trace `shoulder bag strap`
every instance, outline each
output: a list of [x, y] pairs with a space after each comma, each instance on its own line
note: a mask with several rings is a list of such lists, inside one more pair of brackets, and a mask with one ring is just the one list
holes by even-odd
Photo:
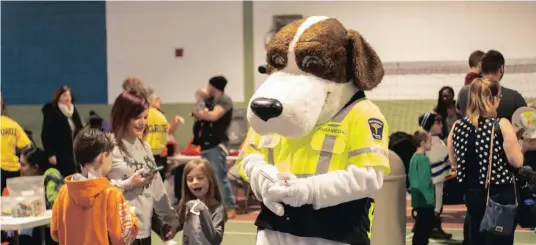
[[[512, 172], [511, 177], [512, 175], [512, 181], [514, 188], [515, 205], [518, 206], [518, 201], [517, 190], [515, 178], [515, 176]], [[498, 134], [497, 135], [502, 137], [502, 131], [500, 127], [500, 118], [496, 118], [495, 121], [494, 126], [496, 126], [496, 130], [494, 131]], [[488, 197], [489, 195], [489, 190], [488, 192]]]
[[495, 124], [494, 122], [492, 127], [491, 134], [491, 140], [490, 145], [489, 160], [489, 164], [487, 173], [485, 186], [487, 190], [486, 203], [488, 203], [489, 199], [491, 185], [490, 182], [492, 170], [492, 165], [494, 141], [495, 129]]

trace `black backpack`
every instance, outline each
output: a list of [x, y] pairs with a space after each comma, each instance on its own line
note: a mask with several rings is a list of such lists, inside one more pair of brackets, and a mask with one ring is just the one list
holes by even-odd
[[394, 152], [400, 157], [403, 162], [405, 168], [406, 178], [406, 187], [410, 188], [409, 187], [409, 181], [408, 174], [409, 166], [411, 159], [413, 155], [416, 151], [416, 147], [413, 142], [412, 135], [401, 131], [399, 131], [390, 135], [389, 144], [389, 149]]

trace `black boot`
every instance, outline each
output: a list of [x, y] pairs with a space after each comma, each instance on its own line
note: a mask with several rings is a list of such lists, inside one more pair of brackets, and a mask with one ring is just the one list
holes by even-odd
[[434, 227], [431, 233], [430, 238], [442, 240], [447, 240], [452, 239], [452, 234], [445, 232], [442, 228], [442, 222], [439, 214], [436, 214], [434, 225]]

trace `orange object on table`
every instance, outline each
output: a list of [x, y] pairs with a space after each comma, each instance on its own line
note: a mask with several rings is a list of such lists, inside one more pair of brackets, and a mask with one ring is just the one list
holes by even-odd
[[187, 144], [186, 146], [181, 152], [182, 155], [191, 155], [195, 156], [200, 155], [200, 146], [198, 146], [192, 145], [193, 138]]

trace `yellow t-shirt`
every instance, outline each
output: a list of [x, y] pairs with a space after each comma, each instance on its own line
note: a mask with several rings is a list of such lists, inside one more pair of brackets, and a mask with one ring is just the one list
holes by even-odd
[[165, 116], [158, 109], [151, 107], [148, 111], [148, 133], [146, 137], [146, 141], [150, 146], [154, 155], [159, 155], [166, 147], [168, 139], [168, 122]]
[[19, 160], [16, 154], [16, 149], [21, 149], [30, 145], [31, 141], [30, 140], [22, 128], [17, 122], [13, 120], [8, 117], [2, 115], [0, 119], [1, 137], [1, 168], [6, 171], [17, 171], [20, 169]]

